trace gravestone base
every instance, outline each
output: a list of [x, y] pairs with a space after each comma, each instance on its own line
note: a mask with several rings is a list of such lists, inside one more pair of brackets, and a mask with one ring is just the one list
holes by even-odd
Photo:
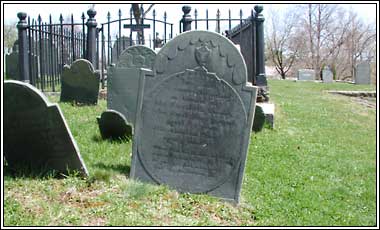
[[265, 123], [267, 123], [272, 130], [274, 127], [274, 119], [275, 105], [272, 103], [258, 103], [255, 105], [261, 107], [262, 110], [264, 114], [265, 118]]

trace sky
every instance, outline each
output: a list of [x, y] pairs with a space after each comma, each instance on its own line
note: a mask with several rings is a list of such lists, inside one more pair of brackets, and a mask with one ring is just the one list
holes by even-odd
[[[102, 4], [105, 2], [99, 2], [94, 1], [88, 2], [78, 2], [81, 4], [73, 4], [69, 1], [52, 3], [31, 3], [13, 2], [9, 3], [2, 1], [3, 13], [4, 21], [18, 23], [17, 13], [21, 11], [25, 12], [32, 18], [36, 19], [40, 13], [42, 18], [46, 23], [49, 18], [49, 14], [52, 14], [53, 22], [58, 22], [60, 12], [65, 18], [72, 13], [76, 22], [81, 22], [80, 17], [84, 11], [87, 19], [86, 11], [93, 5], [91, 4], [95, 2], [95, 9], [98, 13], [95, 17], [98, 23], [103, 23], [107, 22], [107, 13], [110, 12], [111, 16], [111, 21], [118, 19], [118, 10], [121, 9], [122, 13], [122, 18], [128, 18], [129, 14], [130, 4], [124, 4], [120, 2], [115, 2], [112, 4]], [[243, 18], [249, 17], [251, 9], [257, 4], [261, 4], [263, 2], [243, 2], [239, 4], [235, 2], [223, 2], [219, 4], [194, 4], [187, 1], [182, 3], [170, 4], [156, 3], [154, 7], [156, 11], [156, 19], [163, 20], [163, 15], [166, 10], [167, 14], [167, 21], [174, 24], [173, 32], [174, 36], [179, 33], [179, 21], [183, 14], [181, 9], [183, 5], [188, 5], [192, 7], [191, 15], [194, 17], [194, 9], [198, 9], [198, 18], [205, 18], [207, 8], [209, 12], [209, 18], [215, 18], [217, 9], [220, 9], [221, 14], [221, 18], [228, 18], [228, 9], [231, 9], [231, 18], [239, 18], [239, 12], [241, 8], [243, 13]], [[348, 9], [351, 7], [359, 13], [364, 20], [368, 20], [375, 23], [376, 19], [376, 5], [372, 4], [343, 4], [343, 2], [335, 2]], [[282, 11], [291, 3], [285, 3], [279, 4], [262, 4], [264, 8], [263, 14], [273, 9]], [[111, 34], [115, 35], [118, 30], [118, 26], [115, 22], [111, 28]], [[163, 26], [157, 23], [156, 31], [163, 31]], [[205, 23], [199, 22], [198, 29], [205, 29]], [[216, 27], [215, 22], [209, 22], [210, 30]], [[222, 25], [222, 31], [228, 26], [228, 22]], [[124, 35], [130, 36], [128, 30], [123, 30]], [[152, 18], [152, 10], [146, 17]], [[151, 4], [145, 4], [145, 9]], [[147, 34], [153, 34], [148, 29]], [[123, 24], [129, 22], [125, 21]], [[235, 25], [239, 23], [237, 21]]]

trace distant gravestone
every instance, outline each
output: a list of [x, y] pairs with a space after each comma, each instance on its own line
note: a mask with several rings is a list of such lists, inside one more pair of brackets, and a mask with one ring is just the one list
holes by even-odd
[[315, 80], [315, 71], [310, 69], [300, 69], [298, 70], [298, 74], [297, 78], [298, 80], [313, 81]]
[[55, 104], [51, 104], [43, 94], [37, 89], [29, 84], [18, 81], [9, 80], [4, 82], [4, 155], [9, 166], [17, 169], [18, 166], [24, 166], [31, 169], [39, 171], [43, 170], [53, 170], [64, 173], [75, 170], [84, 176], [89, 175], [81, 157], [77, 146], [67, 125], [60, 108]]
[[265, 115], [263, 110], [261, 106], [256, 105], [254, 119], [252, 129], [252, 131], [256, 132], [260, 132], [263, 128], [265, 123]]
[[60, 100], [64, 102], [71, 101], [79, 103], [88, 104], [97, 104], [98, 97], [99, 91], [99, 73], [95, 72], [93, 67], [91, 63], [87, 60], [83, 59], [78, 59], [72, 63], [71, 67], [67, 65], [64, 66], [63, 72], [61, 80], [62, 85], [61, 88], [61, 95]]
[[6, 79], [20, 80], [19, 67], [19, 62], [18, 60], [19, 56], [18, 52], [13, 52], [9, 54], [6, 54]]
[[114, 67], [110, 67], [109, 71], [107, 95], [107, 108], [118, 111], [124, 115], [130, 124], [134, 124], [136, 111], [138, 91], [140, 82], [140, 68], [153, 69], [156, 53], [150, 48], [143, 46], [132, 46], [125, 50], [120, 56], [119, 60]]
[[[125, 50], [130, 47], [130, 42], [131, 42], [129, 37], [123, 36], [121, 38], [117, 38], [117, 39], [114, 43], [112, 49], [112, 63], [116, 63], [118, 62], [120, 57], [124, 50]], [[136, 45], [135, 44], [132, 40], [132, 46]], [[118, 54], [118, 50], [119, 48], [119, 52]]]
[[370, 73], [371, 71], [369, 62], [362, 62], [357, 65], [355, 71], [355, 84], [371, 84], [371, 77]]
[[140, 84], [132, 156], [131, 177], [140, 180], [160, 184], [167, 184], [181, 192], [206, 193], [239, 203], [240, 192], [253, 119], [257, 92], [257, 88], [247, 82], [247, 71], [243, 57], [231, 41], [219, 34], [206, 31], [191, 31], [182, 34], [168, 42], [157, 55], [153, 71], [142, 69], [144, 85]]
[[325, 66], [322, 72], [322, 76], [324, 84], [325, 83], [332, 83], [333, 81], [333, 74], [329, 67], [327, 66]]
[[100, 132], [103, 139], [119, 139], [128, 138], [132, 137], [132, 125], [128, 124], [124, 116], [120, 113], [116, 111], [112, 110], [107, 110], [102, 113], [100, 117], [97, 117]]

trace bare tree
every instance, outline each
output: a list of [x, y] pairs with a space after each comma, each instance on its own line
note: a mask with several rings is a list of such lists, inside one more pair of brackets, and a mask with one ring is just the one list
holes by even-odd
[[[139, 5], [140, 4], [132, 4], [132, 9], [135, 20], [136, 21], [136, 25], [140, 25], [142, 24], [142, 20], [152, 8], [153, 8], [154, 4], [150, 4], [150, 6], [145, 10], [144, 11], [143, 4]], [[138, 30], [138, 43], [140, 44], [144, 44], [144, 36], [142, 31], [140, 30]]]
[[276, 70], [281, 76], [282, 79], [285, 79], [287, 73], [292, 67], [297, 55], [298, 49], [298, 44], [293, 42], [293, 37], [295, 34], [298, 17], [297, 12], [294, 7], [287, 9], [285, 13], [281, 15], [277, 12], [272, 10], [269, 13], [270, 17], [269, 26], [270, 31], [266, 31], [267, 37], [267, 44], [269, 51], [269, 55], [275, 66]]
[[11, 21], [6, 21], [8, 22], [4, 22], [4, 27], [3, 31], [4, 35], [4, 46], [8, 48], [12, 48], [14, 44], [14, 43], [17, 39], [17, 30], [16, 26], [17, 22]]

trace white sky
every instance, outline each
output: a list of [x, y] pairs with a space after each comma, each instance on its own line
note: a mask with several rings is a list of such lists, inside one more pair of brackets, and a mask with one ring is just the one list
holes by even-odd
[[[58, 22], [60, 12], [64, 17], [69, 15], [74, 14], [74, 20], [79, 23], [83, 11], [88, 18], [86, 12], [94, 2], [97, 13], [95, 17], [98, 23], [105, 23], [107, 20], [107, 12], [111, 12], [111, 20], [118, 20], [118, 10], [122, 9], [122, 18], [129, 18], [129, 14], [130, 4], [123, 4], [119, 1], [112, 4], [103, 4], [106, 2], [100, 2], [92, 1], [87, 3], [83, 1], [78, 4], [71, 4], [74, 2], [66, 1], [62, 5], [62, 1], [53, 3], [32, 3], [12, 2], [8, 3], [3, 1], [4, 22], [12, 21], [16, 23], [18, 20], [17, 13], [21, 11], [25, 12], [32, 18], [37, 18], [38, 14], [41, 14], [42, 19], [47, 22], [49, 18], [49, 14], [52, 14], [53, 21]], [[183, 15], [181, 9], [183, 5], [190, 5], [192, 8], [191, 14], [194, 18], [194, 8], [198, 9], [198, 18], [205, 18], [205, 10], [209, 9], [209, 18], [215, 18], [217, 9], [221, 10], [221, 18], [228, 18], [228, 9], [231, 9], [231, 14], [232, 18], [239, 18], [239, 12], [242, 8], [244, 18], [249, 17], [251, 9], [257, 4], [261, 4], [262, 2], [242, 2], [238, 4], [235, 1], [230, 3], [224, 2], [217, 4], [194, 4], [187, 1], [180, 3], [172, 4], [156, 3], [154, 7], [157, 14], [156, 19], [163, 20], [163, 15], [166, 10], [167, 14], [167, 21], [173, 23], [174, 35], [178, 34], [179, 26], [179, 21]], [[356, 10], [363, 19], [375, 23], [376, 21], [376, 6], [374, 3], [370, 4], [344, 4], [341, 2], [335, 2], [348, 9], [351, 7]], [[267, 11], [271, 8], [280, 10], [286, 8], [290, 3], [285, 2], [281, 4], [262, 4], [264, 7], [264, 18]], [[115, 34], [119, 26], [115, 22], [111, 29], [111, 34]], [[198, 29], [205, 28], [205, 22], [198, 22]], [[215, 23], [209, 21], [209, 29], [215, 29]], [[157, 23], [156, 31], [163, 31], [163, 28]], [[124, 35], [129, 36], [129, 30], [122, 29]], [[147, 17], [152, 19], [152, 10]], [[221, 23], [222, 26], [228, 27], [228, 23]], [[147, 31], [147, 34], [152, 34], [152, 31]], [[130, 23], [123, 20], [123, 24]], [[170, 29], [168, 26], [167, 30], [169, 34]], [[144, 5], [146, 9], [149, 4]], [[195, 27], [193, 22], [192, 28]]]

